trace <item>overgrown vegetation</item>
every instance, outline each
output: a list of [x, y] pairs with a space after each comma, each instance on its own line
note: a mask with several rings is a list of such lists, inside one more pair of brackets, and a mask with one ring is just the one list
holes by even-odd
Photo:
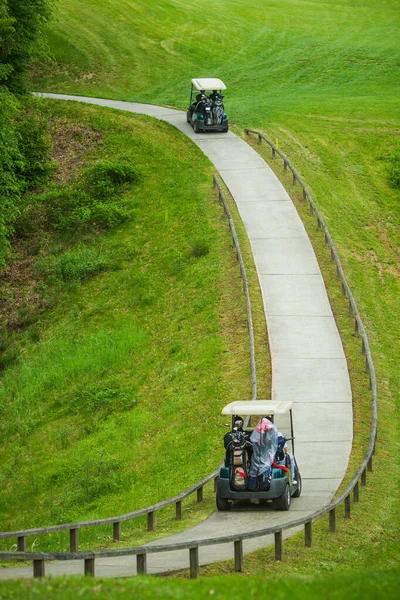
[[38, 50], [43, 41], [41, 27], [51, 14], [52, 0], [0, 0], [0, 270], [4, 267], [9, 248], [9, 238], [13, 234], [15, 220], [18, 214], [21, 197], [27, 190], [47, 182], [51, 173], [52, 164], [49, 159], [50, 151], [50, 141], [46, 123], [39, 112], [37, 101], [22, 95], [27, 91], [29, 60], [38, 55]]
[[[219, 408], [226, 399], [250, 395], [247, 326], [240, 274], [223, 211], [212, 188], [212, 171], [204, 156], [171, 127], [146, 118], [72, 104], [48, 103], [45, 115], [55, 136], [54, 147], [69, 146], [58, 139], [60, 135], [76, 141], [65, 165], [55, 171], [55, 182], [26, 194], [16, 223], [15, 254], [3, 277], [2, 308], [7, 330], [3, 346], [3, 374], [0, 382], [1, 442], [1, 530], [125, 513], [177, 493], [211, 471], [221, 461]], [[109, 529], [81, 531], [81, 547], [107, 544]], [[37, 549], [69, 547], [64, 534], [27, 541]], [[132, 530], [141, 535], [142, 521], [124, 529], [125, 544]], [[167, 457], [160, 465], [157, 456]], [[184, 442], [190, 434], [190, 447]]]

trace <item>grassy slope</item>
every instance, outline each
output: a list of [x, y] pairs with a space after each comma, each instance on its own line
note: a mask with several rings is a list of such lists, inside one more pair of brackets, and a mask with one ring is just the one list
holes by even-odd
[[[390, 484], [384, 499], [380, 497], [378, 483], [381, 479], [375, 475], [375, 493], [367, 502], [368, 545], [387, 557], [396, 547], [388, 538], [388, 532], [398, 520], [398, 466], [387, 465], [386, 443], [394, 456], [399, 456], [398, 396], [399, 382], [396, 364], [398, 349], [398, 299], [399, 193], [387, 186], [386, 169], [389, 156], [398, 147], [399, 115], [398, 107], [399, 19], [397, 2], [298, 2], [214, 2], [199, 0], [194, 11], [192, 3], [184, 1], [147, 2], [80, 2], [63, 0], [60, 4], [59, 21], [51, 30], [51, 43], [60, 65], [57, 72], [37, 80], [36, 88], [141, 101], [186, 107], [189, 80], [193, 76], [219, 75], [228, 85], [226, 102], [231, 120], [238, 127], [259, 127], [280, 143], [307, 181], [334, 237], [350, 283], [367, 326], [378, 374], [380, 408], [379, 475]], [[368, 548], [357, 546], [357, 556], [364, 568], [372, 558]], [[351, 564], [354, 537], [340, 542], [347, 549], [347, 564]], [[325, 559], [330, 569], [341, 560], [333, 550]], [[299, 560], [306, 565], [309, 558], [299, 551]], [[316, 566], [310, 558], [310, 574]]]
[[[171, 126], [141, 117], [76, 105], [50, 103], [49, 118], [56, 116], [102, 133], [102, 139], [87, 157], [87, 162], [124, 158], [140, 173], [140, 184], [125, 194], [135, 208], [134, 220], [106, 234], [59, 236], [37, 243], [37, 262], [49, 262], [67, 249], [96, 248], [106, 263], [106, 269], [82, 285], [64, 283], [58, 288], [47, 288], [46, 295], [52, 294], [52, 309], [40, 315], [40, 320], [15, 337], [20, 350], [20, 359], [5, 371], [0, 385], [1, 429], [1, 530], [117, 515], [172, 497], [214, 469], [222, 458], [219, 442], [223, 421], [218, 409], [228, 398], [245, 397], [251, 393], [246, 313], [240, 274], [224, 212], [212, 187], [212, 170], [206, 158]], [[69, 547], [66, 535], [28, 540], [38, 548]], [[110, 530], [87, 530], [89, 543], [103, 544]], [[158, 456], [166, 457], [160, 465]], [[185, 443], [189, 434], [191, 445]]]

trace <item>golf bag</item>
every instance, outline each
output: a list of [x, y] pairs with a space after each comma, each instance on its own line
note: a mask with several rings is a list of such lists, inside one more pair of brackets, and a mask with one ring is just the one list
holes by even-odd
[[226, 448], [226, 464], [229, 468], [230, 478], [230, 485], [232, 489], [239, 491], [247, 489], [248, 476], [250, 460], [249, 459], [249, 452], [251, 445], [242, 432], [236, 431], [238, 432], [232, 432], [230, 440]]

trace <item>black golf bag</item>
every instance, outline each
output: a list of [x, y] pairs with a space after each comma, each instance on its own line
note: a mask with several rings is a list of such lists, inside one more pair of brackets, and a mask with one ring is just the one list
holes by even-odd
[[226, 447], [226, 454], [225, 463], [229, 470], [231, 488], [238, 491], [247, 489], [248, 477], [250, 464], [251, 444], [243, 432], [234, 431], [230, 433], [231, 438]]

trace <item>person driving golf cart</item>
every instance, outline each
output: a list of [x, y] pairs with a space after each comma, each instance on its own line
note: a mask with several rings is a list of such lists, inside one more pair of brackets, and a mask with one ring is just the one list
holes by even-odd
[[289, 466], [291, 471], [292, 477], [292, 483], [297, 484], [295, 473], [296, 473], [296, 463], [294, 455], [288, 451], [287, 441], [284, 435], [278, 430], [278, 445], [273, 465], [282, 468]]
[[[210, 131], [221, 132], [227, 132], [229, 127], [228, 119], [224, 108], [222, 90], [226, 89], [225, 85], [220, 79], [214, 78], [199, 78], [192, 79], [192, 83], [190, 97], [190, 105], [187, 111], [187, 121], [193, 128], [195, 133]], [[212, 94], [206, 95], [210, 90], [212, 90]]]

